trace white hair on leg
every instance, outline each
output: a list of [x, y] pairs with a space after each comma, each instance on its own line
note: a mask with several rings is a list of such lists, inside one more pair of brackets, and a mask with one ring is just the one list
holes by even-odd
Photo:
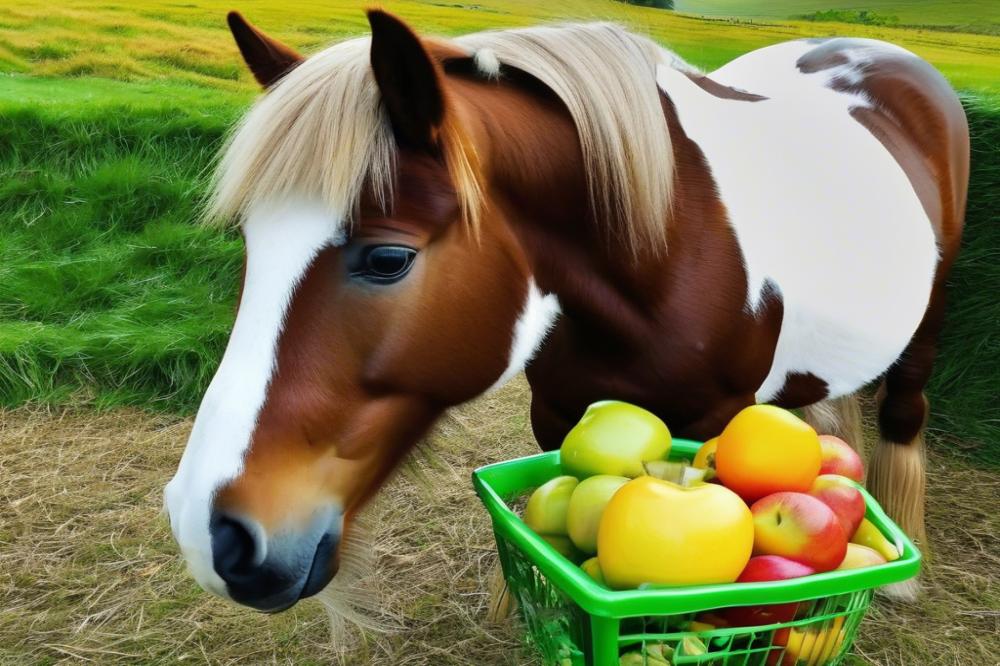
[[861, 410], [860, 401], [856, 393], [822, 401], [803, 408], [803, 418], [808, 423], [820, 434], [832, 435], [841, 438], [859, 453], [864, 453], [863, 416]]

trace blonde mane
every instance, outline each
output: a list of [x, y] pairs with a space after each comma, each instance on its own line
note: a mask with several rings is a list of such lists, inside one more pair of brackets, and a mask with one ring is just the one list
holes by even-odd
[[[595, 23], [484, 32], [457, 38], [454, 42], [476, 56], [476, 62], [515, 67], [542, 81], [563, 101], [576, 124], [596, 216], [634, 252], [640, 248], [665, 248], [673, 177], [673, 152], [656, 82], [656, 66], [663, 63], [686, 68], [677, 58], [647, 39], [630, 33], [615, 24]], [[262, 96], [229, 136], [214, 177], [205, 215], [212, 220], [238, 220], [259, 203], [281, 196], [317, 197], [347, 223], [355, 216], [362, 190], [367, 184], [381, 205], [390, 210], [395, 169], [395, 141], [369, 63], [370, 38], [359, 38], [339, 43], [307, 59]], [[443, 153], [467, 222], [475, 226], [481, 204], [481, 186], [476, 151], [459, 127], [447, 123], [442, 133]]]
[[564, 102], [576, 126], [585, 165], [591, 202], [596, 216], [634, 252], [643, 247], [657, 250], [666, 248], [666, 224], [670, 214], [674, 168], [674, 157], [669, 131], [662, 109], [656, 77], [657, 64], [688, 68], [675, 56], [649, 40], [612, 23], [588, 23], [485, 32], [457, 38], [456, 43], [476, 51], [489, 50], [490, 56], [477, 55], [477, 61], [496, 62], [527, 72], [548, 86]]

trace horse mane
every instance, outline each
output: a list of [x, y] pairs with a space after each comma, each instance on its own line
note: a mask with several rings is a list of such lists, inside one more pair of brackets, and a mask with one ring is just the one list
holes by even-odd
[[667, 64], [684, 69], [691, 69], [676, 56], [643, 36], [638, 36], [613, 23], [584, 23], [484, 32], [457, 38], [456, 43], [476, 51], [477, 62], [496, 63], [522, 70], [548, 86], [566, 106], [576, 126], [585, 165], [591, 203], [596, 217], [634, 253], [641, 248], [666, 249], [666, 223], [670, 214], [674, 165], [674, 154], [656, 80], [656, 65]]
[[[546, 84], [563, 101], [577, 127], [595, 214], [634, 251], [641, 247], [665, 248], [674, 166], [671, 142], [656, 83], [656, 66], [661, 63], [687, 67], [667, 50], [614, 24], [592, 23], [483, 32], [457, 38], [453, 42], [476, 56], [476, 63], [488, 62], [520, 69]], [[204, 216], [210, 220], [237, 221], [258, 204], [278, 196], [316, 197], [347, 222], [356, 214], [362, 189], [367, 185], [386, 211], [391, 207], [395, 162], [395, 140], [369, 64], [369, 37], [340, 42], [305, 60], [262, 96], [229, 135], [213, 178]], [[447, 120], [442, 136], [444, 154], [466, 221], [475, 224], [481, 198], [478, 157], [461, 129]]]

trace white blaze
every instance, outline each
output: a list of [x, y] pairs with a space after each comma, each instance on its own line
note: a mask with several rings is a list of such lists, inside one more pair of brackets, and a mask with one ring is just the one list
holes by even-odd
[[177, 472], [165, 489], [165, 505], [170, 517], [171, 527], [193, 575], [202, 586], [222, 596], [226, 596], [225, 584], [213, 569], [209, 520], [214, 493], [224, 484], [239, 475], [276, 363], [276, 351], [288, 307], [297, 286], [311, 262], [323, 247], [340, 242], [340, 219], [321, 206], [298, 201], [264, 207], [251, 212], [243, 226], [247, 260], [245, 281], [239, 311], [221, 363], [205, 394]]

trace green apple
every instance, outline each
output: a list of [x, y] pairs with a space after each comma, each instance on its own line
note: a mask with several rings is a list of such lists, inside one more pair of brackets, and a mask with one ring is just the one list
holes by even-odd
[[597, 552], [597, 532], [601, 516], [607, 503], [618, 489], [630, 480], [626, 476], [596, 475], [583, 480], [577, 485], [570, 498], [567, 511], [567, 534], [578, 549], [591, 556]]
[[561, 447], [561, 459], [563, 472], [581, 479], [600, 474], [634, 478], [643, 475], [643, 462], [666, 459], [670, 451], [671, 435], [665, 423], [652, 413], [642, 408], [622, 401], [606, 400], [590, 405], [579, 422], [566, 436]]
[[560, 536], [567, 537], [567, 512], [570, 499], [578, 484], [578, 480], [571, 476], [559, 476], [550, 480], [535, 490], [529, 499], [523, 514], [523, 519], [526, 525], [539, 535], [546, 536]]
[[573, 544], [569, 537], [564, 535], [541, 535], [541, 538], [549, 544], [559, 553], [572, 562], [577, 563], [586, 558], [586, 555], [578, 550]]

